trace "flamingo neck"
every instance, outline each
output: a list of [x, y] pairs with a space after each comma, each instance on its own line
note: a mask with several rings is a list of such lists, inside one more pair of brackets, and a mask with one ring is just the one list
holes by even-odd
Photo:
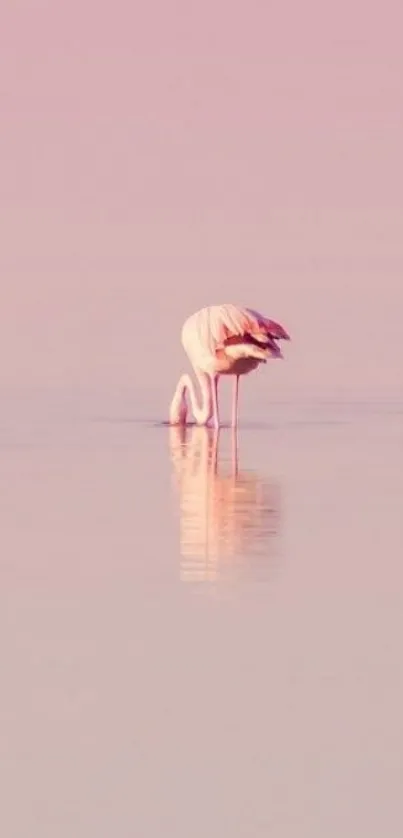
[[183, 374], [179, 380], [170, 407], [170, 424], [186, 424], [187, 412], [187, 403], [186, 396], [189, 395], [191, 409], [197, 425], [206, 425], [212, 414], [212, 396], [210, 378], [205, 374], [198, 371], [195, 372], [200, 388], [201, 402], [199, 402], [192, 379], [189, 374]]

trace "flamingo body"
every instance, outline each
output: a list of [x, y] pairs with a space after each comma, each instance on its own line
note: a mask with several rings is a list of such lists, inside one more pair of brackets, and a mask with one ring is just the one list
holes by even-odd
[[170, 424], [186, 424], [187, 410], [187, 392], [190, 399], [193, 414], [198, 425], [206, 425], [213, 416], [215, 427], [219, 427], [218, 394], [218, 380], [221, 375], [233, 375], [235, 379], [232, 424], [236, 425], [238, 421], [238, 393], [239, 377], [250, 372], [269, 359], [283, 357], [277, 341], [282, 340], [289, 340], [289, 336], [281, 325], [254, 310], [229, 304], [204, 307], [189, 317], [183, 325], [181, 334], [182, 344], [191, 363], [199, 383], [201, 394], [201, 404], [197, 399], [191, 378], [186, 374], [180, 377], [170, 408]]

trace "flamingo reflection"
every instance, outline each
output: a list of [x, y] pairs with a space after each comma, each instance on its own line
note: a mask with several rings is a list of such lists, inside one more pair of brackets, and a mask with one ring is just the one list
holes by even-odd
[[280, 502], [280, 487], [274, 482], [269, 482], [253, 472], [239, 470], [238, 457], [238, 442], [236, 430], [232, 431], [230, 458], [225, 458], [219, 466], [219, 449], [220, 431], [205, 427], [171, 426], [170, 431], [170, 447], [176, 491], [179, 496], [181, 579], [187, 582], [213, 582], [223, 580], [230, 581], [246, 573], [255, 577], [267, 573], [278, 554], [279, 542]]

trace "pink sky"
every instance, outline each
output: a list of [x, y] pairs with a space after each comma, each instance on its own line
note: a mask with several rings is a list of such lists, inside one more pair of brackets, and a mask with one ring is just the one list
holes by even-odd
[[294, 338], [288, 362], [272, 374], [276, 395], [310, 392], [320, 395], [340, 391], [401, 393], [403, 277], [403, 8], [400, 2], [367, 3], [360, 0], [327, 4], [314, 0], [274, 3], [221, 0], [99, 4], [91, 0], [16, 0], [1, 12], [1, 175], [0, 208], [1, 228], [0, 385], [10, 387], [144, 388], [150, 370], [154, 395], [165, 405], [183, 361], [178, 334], [183, 318], [201, 305], [225, 301], [246, 303], [283, 322]]

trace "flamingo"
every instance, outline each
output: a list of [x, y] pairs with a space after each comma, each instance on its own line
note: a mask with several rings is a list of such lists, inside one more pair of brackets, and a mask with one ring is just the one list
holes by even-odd
[[238, 421], [239, 377], [255, 369], [270, 358], [279, 359], [284, 358], [276, 341], [291, 339], [282, 326], [258, 312], [251, 309], [230, 304], [205, 306], [186, 319], [182, 327], [181, 338], [182, 344], [193, 367], [200, 389], [201, 401], [197, 397], [192, 379], [186, 372], [180, 377], [170, 406], [169, 421], [170, 425], [186, 425], [188, 407], [186, 396], [189, 395], [192, 412], [197, 425], [206, 425], [212, 417], [215, 429], [220, 427], [218, 396], [218, 382], [221, 375], [234, 375], [234, 382], [232, 404], [232, 426], [236, 428]]

